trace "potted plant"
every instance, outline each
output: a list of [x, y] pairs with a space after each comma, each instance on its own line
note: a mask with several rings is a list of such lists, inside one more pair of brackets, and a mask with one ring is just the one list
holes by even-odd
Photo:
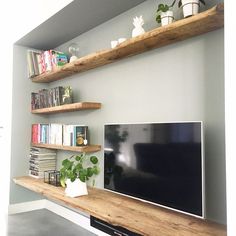
[[172, 23], [174, 19], [173, 15], [173, 11], [171, 10], [174, 5], [176, 1], [177, 0], [174, 0], [172, 4], [171, 5], [163, 4], [162, 3], [158, 5], [157, 13], [156, 18], [156, 20], [157, 22], [162, 24], [162, 26]]
[[205, 1], [203, 0], [179, 0], [178, 5], [179, 9], [181, 7], [183, 8], [183, 12], [184, 18], [194, 15], [198, 14], [199, 10], [200, 2], [205, 5]]
[[[87, 181], [92, 177], [98, 174], [99, 173], [98, 162], [98, 158], [95, 156], [88, 156], [88, 155], [84, 153], [79, 155], [74, 155], [70, 157], [63, 160], [62, 163], [62, 167], [60, 170], [60, 180], [62, 187], [66, 187], [65, 192], [66, 196], [75, 197], [88, 194], [86, 181]], [[94, 178], [93, 180], [93, 186], [94, 184]]]

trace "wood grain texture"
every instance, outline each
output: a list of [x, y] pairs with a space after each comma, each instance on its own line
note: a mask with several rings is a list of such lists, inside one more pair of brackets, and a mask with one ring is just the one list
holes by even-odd
[[59, 150], [63, 150], [77, 152], [83, 152], [87, 153], [92, 152], [97, 152], [101, 150], [101, 146], [99, 145], [95, 145], [79, 146], [66, 146], [58, 145], [48, 144], [44, 144], [38, 143], [40, 144], [31, 143], [31, 146], [35, 147], [46, 148]]
[[77, 111], [81, 110], [96, 109], [100, 109], [101, 107], [101, 103], [89, 102], [82, 102], [78, 103], [75, 103], [58, 106], [46, 108], [31, 110], [31, 113], [34, 114], [48, 114], [61, 113]]
[[114, 62], [121, 59], [145, 52], [146, 51], [158, 48], [202, 34], [218, 29], [224, 26], [224, 4], [221, 3], [208, 10], [191, 17], [177, 21], [168, 25], [156, 28], [139, 36], [127, 40], [113, 49], [102, 50], [102, 51], [90, 54], [64, 66], [53, 71], [42, 74], [32, 79], [33, 82], [47, 83], [65, 78], [74, 74], [82, 72]]
[[104, 190], [93, 188], [89, 188], [89, 195], [76, 198], [65, 197], [64, 189], [60, 187], [56, 187], [45, 183], [41, 180], [26, 176], [24, 177], [13, 178], [15, 183], [35, 192], [39, 193], [50, 199], [55, 200], [68, 206], [78, 209], [103, 220], [111, 224], [124, 227], [139, 234], [153, 236], [226, 236], [226, 227], [218, 224], [194, 217], [186, 215], [147, 203]]

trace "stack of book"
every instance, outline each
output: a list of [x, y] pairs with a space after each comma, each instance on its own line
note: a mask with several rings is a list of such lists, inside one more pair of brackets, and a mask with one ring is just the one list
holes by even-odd
[[29, 170], [29, 176], [31, 176], [37, 178], [44, 178], [44, 171], [55, 170], [56, 170], [56, 151], [44, 148], [40, 148], [32, 147], [30, 150]]
[[28, 75], [30, 79], [45, 72], [51, 71], [55, 69], [68, 63], [68, 58], [66, 54], [62, 52], [60, 52], [53, 50], [42, 51], [40, 50], [31, 49], [27, 51], [27, 53]]
[[72, 90], [71, 86], [59, 86], [54, 88], [48, 89], [42, 89], [37, 92], [35, 92], [31, 93], [31, 108], [32, 110], [50, 107], [58, 106], [72, 103]]
[[32, 129], [31, 142], [34, 144], [42, 143], [43, 144], [64, 145], [62, 146], [84, 146], [89, 144], [88, 126], [80, 125], [57, 124], [53, 123], [49, 124], [43, 124], [37, 123], [39, 124], [32, 124]]

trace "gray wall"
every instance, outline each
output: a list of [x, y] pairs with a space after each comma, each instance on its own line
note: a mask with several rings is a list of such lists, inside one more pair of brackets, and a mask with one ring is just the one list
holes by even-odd
[[[61, 85], [69, 85], [73, 87], [75, 101], [95, 101], [102, 102], [102, 109], [93, 111], [83, 111], [71, 113], [52, 115], [48, 118], [50, 122], [81, 124], [88, 124], [91, 135], [91, 143], [98, 144], [103, 144], [103, 127], [105, 123], [117, 123], [183, 121], [201, 120], [204, 122], [205, 142], [206, 176], [206, 212], [207, 218], [220, 222], [226, 223], [225, 176], [224, 97], [224, 71], [223, 30], [219, 30], [145, 53], [102, 67], [76, 75], [64, 80], [51, 83], [50, 87]], [[80, 46], [80, 56], [96, 51], [110, 47], [110, 41], [122, 37], [131, 37], [132, 26], [132, 17], [143, 15], [145, 22], [144, 28], [147, 31], [157, 26], [154, 15], [157, 4], [155, 0], [150, 0], [78, 37], [57, 49], [66, 51], [70, 42], [78, 42]], [[25, 164], [27, 160], [25, 147], [29, 146], [29, 131], [26, 131], [33, 119], [43, 120], [43, 117], [33, 118], [26, 110], [27, 102], [24, 97], [24, 109], [20, 107], [15, 112], [15, 119], [20, 113], [23, 118], [22, 122], [24, 127], [16, 127], [20, 136], [24, 136], [24, 144], [16, 142], [13, 153], [13, 160], [19, 160], [12, 163], [12, 168], [15, 176], [20, 161], [21, 165], [18, 175], [22, 175], [27, 168]], [[11, 193], [14, 202], [20, 199], [27, 201], [33, 199], [27, 191], [18, 189], [14, 186]], [[34, 84], [26, 81], [23, 90], [23, 97], [30, 93]], [[58, 152], [58, 167], [63, 158], [67, 157], [72, 153]], [[97, 180], [97, 187], [103, 187], [102, 171]], [[96, 153], [100, 156], [101, 170], [103, 169], [103, 152]], [[15, 94], [19, 96], [18, 82], [15, 78]], [[17, 106], [18, 99], [14, 97], [15, 102], [13, 107]], [[19, 152], [15, 150], [17, 146], [23, 150]], [[24, 80], [28, 76], [24, 75], [19, 80]], [[24, 122], [27, 117], [28, 125]], [[14, 141], [18, 139], [13, 136]]]

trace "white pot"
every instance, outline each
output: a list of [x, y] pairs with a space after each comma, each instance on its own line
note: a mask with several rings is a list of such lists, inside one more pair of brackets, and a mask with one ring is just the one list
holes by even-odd
[[162, 12], [161, 15], [161, 22], [162, 26], [168, 25], [168, 24], [172, 23], [174, 19], [173, 15], [173, 11], [170, 11], [170, 10], [166, 12]]
[[67, 178], [66, 183], [65, 195], [71, 197], [76, 197], [84, 195], [87, 195], [88, 194], [86, 182], [83, 182], [79, 180], [81, 179], [77, 179], [73, 182], [70, 182], [72, 181], [68, 179]]
[[199, 10], [199, 4], [200, 6], [199, 0], [182, 0], [182, 5], [184, 18], [194, 15], [198, 14]]

